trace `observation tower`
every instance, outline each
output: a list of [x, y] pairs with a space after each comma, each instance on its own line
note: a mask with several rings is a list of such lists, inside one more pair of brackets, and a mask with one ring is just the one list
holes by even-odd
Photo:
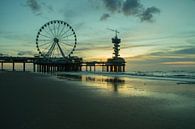
[[119, 32], [117, 30], [109, 29], [110, 30], [114, 32], [115, 32], [115, 37], [112, 38], [112, 42], [114, 45], [113, 50], [114, 48], [113, 57], [108, 59], [107, 62], [107, 72], [125, 72], [125, 63], [126, 63], [124, 58], [120, 57], [119, 51], [120, 53], [120, 47], [121, 39], [119, 38], [118, 37]]

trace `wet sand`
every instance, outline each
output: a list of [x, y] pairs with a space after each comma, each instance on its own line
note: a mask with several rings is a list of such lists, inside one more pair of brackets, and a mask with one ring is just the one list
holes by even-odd
[[195, 91], [194, 86], [180, 86], [175, 85], [173, 86], [165, 81], [160, 81], [156, 80], [152, 81], [148, 81], [143, 79], [137, 80], [131, 80], [125, 84], [127, 86], [120, 86], [125, 88], [117, 89], [109, 88], [110, 84], [106, 83], [106, 85], [101, 83], [88, 81], [89, 82], [71, 81], [63, 79], [58, 79], [51, 76], [32, 73], [12, 72], [0, 72], [0, 113], [1, 121], [0, 128], [5, 129], [194, 129], [195, 127], [194, 120], [195, 122]]

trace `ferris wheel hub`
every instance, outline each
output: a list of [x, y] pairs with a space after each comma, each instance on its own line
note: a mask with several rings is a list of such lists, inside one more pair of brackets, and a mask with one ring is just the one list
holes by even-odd
[[59, 42], [59, 39], [58, 38], [54, 38], [54, 42], [57, 43]]

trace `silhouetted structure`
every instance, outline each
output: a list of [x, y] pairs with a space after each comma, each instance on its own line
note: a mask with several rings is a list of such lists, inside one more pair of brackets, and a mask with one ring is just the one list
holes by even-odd
[[125, 63], [126, 63], [124, 58], [119, 57], [120, 55], [119, 56], [120, 47], [121, 39], [119, 39], [117, 35], [119, 32], [116, 30], [111, 30], [114, 31], [116, 34], [114, 38], [112, 38], [112, 42], [114, 45], [113, 50], [114, 48], [113, 58], [108, 59], [106, 64], [107, 66], [107, 72], [125, 72]]
[[47, 58], [35, 60], [34, 65], [35, 65], [34, 70], [34, 71], [41, 72], [68, 72], [73, 71], [75, 72], [82, 71], [82, 58], [74, 57], [71, 57], [67, 58], [55, 58], [57, 59], [51, 58], [53, 59], [49, 58], [47, 60]]
[[53, 20], [43, 25], [39, 30], [37, 34], [36, 41], [36, 46], [39, 53], [39, 55], [34, 57], [20, 57], [0, 56], [1, 68], [1, 70], [4, 70], [4, 63], [12, 63], [12, 70], [15, 71], [15, 63], [22, 63], [23, 65], [23, 71], [26, 71], [26, 63], [30, 63], [33, 64], [33, 71], [36, 72], [57, 72], [78, 71], [82, 71], [82, 67], [83, 67], [87, 68], [84, 70], [89, 71], [96, 71], [96, 66], [100, 66], [102, 67], [102, 71], [111, 72], [124, 72], [125, 70], [125, 60], [119, 56], [121, 38], [120, 40], [117, 36], [118, 32], [119, 33], [117, 30], [113, 30], [116, 34], [114, 38], [112, 38], [112, 42], [114, 45], [114, 49], [113, 58], [108, 59], [106, 62], [100, 62], [96, 61], [88, 62], [83, 62], [83, 59], [75, 56], [71, 56], [75, 50], [77, 43], [77, 39], [76, 34], [72, 27], [67, 23], [63, 21], [57, 20]]

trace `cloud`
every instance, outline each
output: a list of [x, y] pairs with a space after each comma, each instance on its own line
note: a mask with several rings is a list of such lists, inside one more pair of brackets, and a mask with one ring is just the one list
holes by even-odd
[[148, 21], [146, 22], [150, 22], [153, 21], [154, 15], [155, 14], [160, 13], [160, 9], [157, 9], [159, 8], [153, 6], [151, 7], [144, 7], [144, 5], [139, 1], [141, 0], [102, 0], [103, 3], [107, 11], [111, 12], [113, 14], [115, 12], [121, 13], [125, 16], [133, 16], [139, 18], [141, 22]]
[[110, 16], [110, 14], [106, 13], [102, 15], [100, 19], [102, 21], [107, 20]]
[[191, 56], [195, 56], [195, 46], [190, 46], [192, 47], [182, 47], [184, 48], [179, 47], [175, 47], [172, 49], [167, 49], [163, 50], [163, 48], [161, 51], [153, 52], [149, 53], [148, 56], [162, 57], [160, 58], [165, 57], [173, 57], [178, 59], [179, 58], [187, 57], [188, 55]]
[[37, 2], [37, 0], [27, 0], [26, 3], [27, 5], [33, 12], [34, 13], [37, 15], [40, 15], [41, 13], [41, 7], [40, 3]]
[[171, 65], [195, 65], [195, 62], [189, 61], [182, 62], [176, 61], [178, 62], [164, 62], [160, 64]]
[[140, 58], [140, 60], [144, 61], [148, 60], [146, 61], [151, 61], [151, 63], [156, 63], [164, 65], [184, 65], [182, 66], [193, 65], [194, 67], [195, 61], [194, 57], [195, 51], [194, 53], [195, 48], [184, 48], [180, 50], [171, 51], [173, 50], [167, 50], [156, 52], [151, 53], [147, 54]]
[[120, 9], [122, 1], [120, 0], [103, 0], [103, 2], [105, 6], [109, 11], [114, 12]]
[[2, 53], [0, 53], [0, 57], [4, 56], [4, 54]]
[[26, 5], [25, 6], [29, 7], [34, 14], [38, 16], [39, 16], [46, 12], [47, 13], [54, 12], [54, 10], [52, 6], [53, 5], [50, 5], [44, 2], [41, 2], [37, 0], [26, 0]]
[[10, 55], [4, 53], [0, 53], [0, 57], [5, 57]]
[[153, 17], [153, 15], [157, 13], [160, 13], [160, 10], [158, 8], [154, 7], [150, 7], [146, 9], [140, 16], [141, 21], [148, 21], [152, 22], [153, 20], [154, 15]]
[[91, 51], [104, 50], [112, 50], [112, 47], [110, 46], [99, 46], [93, 47], [89, 46], [91, 47], [86, 47], [78, 48], [77, 51]]
[[177, 54], [195, 54], [195, 47], [191, 47], [193, 48], [187, 48], [180, 50], [175, 51], [174, 53]]
[[139, 0], [128, 0], [124, 1], [123, 5], [122, 10], [124, 14], [124, 15], [128, 16], [133, 15], [135, 15], [139, 14], [142, 9], [142, 5], [140, 4]]
[[20, 51], [16, 54], [19, 56], [29, 55], [33, 55], [35, 54], [31, 51]]

